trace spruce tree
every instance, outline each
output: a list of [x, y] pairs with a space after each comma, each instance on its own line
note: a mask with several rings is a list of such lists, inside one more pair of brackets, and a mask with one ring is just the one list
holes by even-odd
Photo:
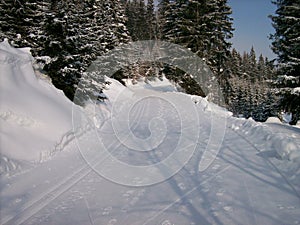
[[154, 6], [154, 1], [152, 0], [148, 0], [147, 5], [146, 13], [146, 17], [148, 32], [148, 39], [150, 40], [157, 39], [156, 19], [155, 15]]
[[119, 0], [99, 1], [61, 0], [56, 1], [52, 1], [50, 8], [46, 15], [45, 29], [46, 39], [44, 44], [43, 55], [52, 58], [46, 64], [44, 69], [52, 79], [55, 86], [64, 91], [67, 96], [72, 100], [79, 81], [85, 71], [94, 59], [124, 42], [128, 42], [129, 38], [125, 25], [125, 16]]
[[208, 16], [212, 18], [212, 25], [210, 33], [210, 54], [209, 52], [211, 62], [214, 70], [215, 70], [217, 75], [220, 75], [225, 69], [225, 65], [230, 53], [231, 44], [228, 40], [233, 37], [233, 25], [232, 21], [233, 19], [229, 16], [233, 13], [230, 7], [227, 3], [227, 0], [212, 0], [208, 2], [209, 11]]
[[126, 25], [126, 26], [133, 41], [144, 40], [148, 40], [149, 38], [149, 26], [148, 28], [149, 23], [147, 19], [147, 14], [148, 14], [146, 6], [144, 1], [142, 0], [134, 0], [132, 1], [128, 0], [126, 3], [126, 7], [125, 12], [128, 19]]
[[165, 39], [164, 36], [164, 35], [166, 32], [168, 20], [168, 16], [167, 16], [170, 11], [170, 1], [168, 0], [160, 0], [158, 6], [158, 11], [157, 15], [158, 19], [157, 23], [158, 31], [158, 39]]
[[289, 76], [294, 76], [299, 77], [300, 65], [300, 42], [299, 38], [300, 34], [300, 26], [299, 22], [300, 18], [300, 0], [276, 0], [272, 2], [277, 5], [276, 15], [271, 17], [275, 30], [275, 34], [271, 34], [272, 45], [272, 49], [278, 57], [279, 69], [281, 74], [285, 74]]
[[253, 46], [252, 47], [250, 51], [248, 59], [247, 58], [248, 62], [247, 63], [249, 67], [247, 72], [248, 72], [250, 81], [254, 84], [258, 77], [257, 61], [256, 58], [256, 53]]
[[300, 0], [274, 0], [273, 3], [277, 6], [276, 15], [270, 17], [273, 22], [273, 26], [275, 29], [275, 33], [271, 34], [270, 38], [272, 41], [272, 49], [277, 56], [278, 66], [278, 77], [279, 75], [278, 83], [285, 88], [281, 90], [281, 109], [285, 111], [293, 113], [292, 124], [296, 123], [300, 116], [300, 96], [291, 88], [300, 87], [300, 38], [299, 40], [300, 32]]
[[0, 42], [7, 38], [11, 45], [15, 47], [31, 47], [34, 55], [36, 55], [36, 53], [40, 48], [43, 36], [43, 25], [45, 16], [44, 11], [47, 6], [47, 2], [34, 0], [0, 0]]

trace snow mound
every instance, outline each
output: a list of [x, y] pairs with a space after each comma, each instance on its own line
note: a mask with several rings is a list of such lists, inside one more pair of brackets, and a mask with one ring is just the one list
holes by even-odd
[[[283, 160], [287, 160], [296, 162], [300, 164], [300, 147], [296, 139], [287, 135], [274, 133], [268, 126], [261, 123], [256, 122], [252, 119], [236, 119], [238, 118], [230, 118], [231, 122], [231, 129], [239, 133], [248, 138], [257, 141], [253, 144], [259, 152], [268, 151], [273, 151], [279, 158]], [[271, 118], [270, 121], [274, 121]]]
[[[1, 73], [0, 80], [0, 94], [1, 98], [0, 117], [1, 127], [0, 131], [1, 145], [1, 154], [13, 161], [23, 161], [38, 162], [48, 159], [56, 151], [60, 149], [57, 147], [62, 145], [61, 140], [63, 136], [72, 130], [72, 123], [71, 119], [72, 111], [72, 102], [67, 99], [62, 92], [58, 90], [46, 80], [37, 79], [32, 66], [32, 57], [28, 48], [22, 49], [17, 49], [10, 46], [6, 40], [0, 44], [0, 69]], [[14, 166], [6, 160], [2, 160], [1, 167], [13, 168]]]
[[282, 124], [282, 123], [278, 117], [269, 117], [266, 122], [267, 123], [273, 123]]
[[[230, 128], [235, 131], [238, 132], [252, 140], [257, 140], [256, 146], [259, 151], [273, 151], [280, 159], [300, 162], [300, 147], [295, 139], [288, 136], [289, 135], [276, 134], [267, 126], [262, 123], [258, 123], [251, 118], [248, 119], [232, 117], [232, 113], [225, 109], [210, 102], [205, 98], [199, 97], [201, 96], [190, 95], [190, 99], [198, 106], [201, 111], [208, 113], [213, 113], [215, 117], [222, 117], [230, 119]], [[111, 83], [108, 90], [103, 91], [105, 94], [112, 103], [116, 100], [117, 96], [121, 93], [130, 95], [129, 92], [137, 90], [145, 89], [164, 92], [177, 92], [176, 94], [184, 94], [178, 92], [174, 86], [164, 76], [163, 80], [157, 80], [147, 83], [142, 80], [139, 81], [134, 84], [129, 80], [125, 81], [127, 88], [117, 81], [111, 78], [107, 78]], [[276, 123], [283, 124], [276, 116], [268, 119], [266, 123]], [[106, 104], [106, 106], [102, 105], [102, 111], [106, 110], [108, 113], [106, 117], [107, 119], [110, 109]]]
[[131, 79], [126, 79], [125, 82], [126, 86], [130, 89], [136, 90], [137, 89], [147, 89], [155, 91], [166, 92], [177, 92], [177, 89], [174, 84], [173, 84], [164, 76], [161, 78], [153, 78], [153, 80], [147, 80], [143, 78], [140, 79], [134, 82], [133, 83]]
[[300, 95], [300, 87], [296, 87], [298, 88], [294, 88], [292, 92], [292, 94], [299, 95]]

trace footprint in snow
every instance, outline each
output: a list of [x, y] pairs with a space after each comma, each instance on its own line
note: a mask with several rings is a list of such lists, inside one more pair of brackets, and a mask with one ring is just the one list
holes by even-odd
[[19, 203], [23, 200], [21, 198], [17, 198], [15, 201], [15, 203]]
[[139, 197], [135, 196], [136, 197], [133, 197], [129, 204], [132, 206], [136, 204], [139, 200]]
[[125, 192], [125, 194], [124, 192], [122, 196], [127, 198], [131, 196], [134, 192], [134, 190], [129, 190]]
[[216, 195], [221, 197], [222, 196], [225, 194], [222, 192], [217, 192]]
[[112, 207], [111, 206], [104, 208], [104, 209], [102, 213], [103, 216], [108, 215], [109, 215], [112, 209]]
[[178, 185], [181, 190], [185, 190], [186, 188], [184, 183], [179, 183]]
[[232, 207], [228, 206], [224, 206], [223, 209], [227, 212], [232, 212]]
[[161, 225], [175, 225], [168, 220], [166, 220], [164, 221], [163, 221]]
[[107, 225], [115, 225], [117, 223], [117, 219], [111, 219], [108, 223]]
[[215, 165], [211, 168], [214, 170], [218, 170], [220, 167], [220, 165], [218, 164], [216, 165]]

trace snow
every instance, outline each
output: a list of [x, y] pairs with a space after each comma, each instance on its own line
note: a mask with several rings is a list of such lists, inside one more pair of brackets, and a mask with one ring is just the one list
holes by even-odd
[[294, 80], [297, 78], [293, 76], [282, 75], [284, 76], [280, 76], [285, 80]]
[[300, 95], [300, 87], [296, 87], [298, 88], [294, 88], [292, 91], [292, 94], [299, 95]]
[[133, 89], [147, 89], [159, 91], [164, 92], [177, 92], [177, 88], [164, 76], [160, 79], [156, 78], [155, 80], [147, 80], [145, 83], [145, 79], [142, 79], [138, 80], [134, 85], [130, 79], [123, 80], [128, 88]]
[[274, 123], [281, 124], [282, 123], [278, 117], [269, 117], [266, 122], [267, 123]]
[[300, 119], [295, 126], [295, 127], [299, 127], [300, 129]]
[[292, 113], [287, 112], [283, 112], [282, 115], [282, 119], [284, 123], [290, 123], [292, 119]]
[[[89, 104], [84, 108], [77, 107], [70, 102], [46, 80], [37, 79], [32, 68], [31, 57], [26, 50], [12, 48], [5, 42], [0, 44], [1, 98], [1, 137], [1, 166], [0, 187], [1, 193], [0, 224], [119, 224], [126, 225], [189, 224], [300, 224], [300, 128], [279, 124], [274, 118], [263, 124], [252, 120], [233, 118], [231, 113], [201, 97], [187, 95], [176, 91], [175, 87], [167, 79], [145, 82], [140, 80], [135, 86], [127, 81], [128, 88], [113, 79], [107, 78], [112, 84], [104, 92], [109, 100], [98, 104]], [[39, 156], [45, 152], [52, 152], [55, 147], [60, 150], [41, 161]], [[25, 163], [35, 161], [34, 165]]]
[[0, 43], [0, 55], [1, 61], [0, 65], [1, 75], [0, 87], [1, 105], [0, 111], [1, 131], [1, 155], [14, 160], [23, 160], [35, 162], [45, 160], [56, 151], [55, 147], [58, 143], [62, 136], [72, 129], [71, 118], [72, 103], [66, 99], [62, 92], [58, 90], [45, 80], [38, 79], [35, 75], [32, 66], [32, 57], [28, 54], [30, 49], [17, 49], [10, 47], [7, 41]]

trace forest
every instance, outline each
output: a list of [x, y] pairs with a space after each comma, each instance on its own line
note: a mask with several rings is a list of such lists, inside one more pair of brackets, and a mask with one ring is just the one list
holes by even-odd
[[[144, 1], [140, 0], [108, 0], [104, 1], [94, 0], [46, 0], [42, 1], [32, 0], [0, 0], [0, 42], [7, 38], [13, 47], [30, 47], [35, 61], [35, 68], [50, 77], [52, 82], [57, 88], [61, 89], [70, 100], [74, 100], [74, 94], [83, 75], [94, 60], [118, 46], [131, 42], [145, 40], [161, 40], [179, 45], [190, 50], [201, 58], [210, 68], [216, 77], [225, 98], [225, 107], [238, 117], [252, 118], [257, 121], [264, 121], [271, 116], [280, 116], [284, 113], [292, 113], [290, 124], [296, 124], [300, 116], [300, 0], [274, 0], [277, 9], [274, 15], [270, 15], [270, 21], [275, 29], [275, 33], [270, 34], [271, 48], [278, 58], [272, 59], [256, 54], [254, 45], [250, 52], [239, 52], [232, 47], [231, 38], [233, 37], [234, 25], [231, 8], [226, 0], [160, 0], [157, 5], [153, 0]], [[134, 65], [129, 65], [116, 73], [113, 77], [121, 81], [125, 78], [131, 78], [133, 82], [140, 78], [149, 79], [164, 76], [182, 88], [186, 93], [203, 96], [201, 89], [191, 76], [180, 70], [169, 65], [157, 64], [146, 62], [139, 62]], [[98, 85], [98, 92], [101, 93], [106, 81]]]

